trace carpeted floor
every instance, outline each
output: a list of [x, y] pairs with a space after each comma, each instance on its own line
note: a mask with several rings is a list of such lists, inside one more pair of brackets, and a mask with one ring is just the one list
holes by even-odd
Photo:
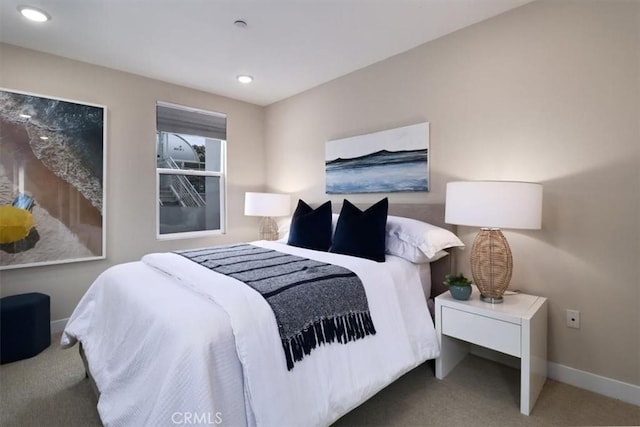
[[[479, 426], [614, 425], [640, 425], [640, 407], [605, 397], [558, 382], [548, 380], [531, 415], [527, 417], [519, 414], [519, 371], [475, 356], [469, 356], [442, 382], [434, 378], [432, 366], [427, 363], [410, 372], [334, 424], [339, 427], [372, 425], [381, 426]], [[96, 399], [85, 376], [77, 346], [69, 350], [60, 350], [58, 334], [53, 337], [53, 345], [36, 357], [0, 366], [0, 426], [53, 426], [101, 426], [96, 409]]]

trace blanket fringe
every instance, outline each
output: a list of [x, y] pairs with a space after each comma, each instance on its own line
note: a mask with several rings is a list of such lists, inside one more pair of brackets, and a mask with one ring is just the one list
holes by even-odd
[[344, 344], [367, 336], [376, 334], [375, 328], [369, 312], [357, 312], [319, 320], [293, 336], [282, 340], [282, 343], [284, 351], [288, 370], [292, 370], [295, 362], [301, 361], [305, 355], [309, 355], [311, 351], [319, 345], [336, 342]]

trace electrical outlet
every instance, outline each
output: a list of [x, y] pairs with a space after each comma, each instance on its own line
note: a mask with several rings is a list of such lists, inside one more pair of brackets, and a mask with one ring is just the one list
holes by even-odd
[[577, 310], [573, 310], [567, 309], [566, 312], [566, 323], [568, 327], [573, 328], [579, 329], [580, 327], [580, 312]]

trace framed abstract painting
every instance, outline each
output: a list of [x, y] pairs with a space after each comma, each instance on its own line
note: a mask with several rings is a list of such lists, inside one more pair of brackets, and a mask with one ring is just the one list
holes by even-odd
[[328, 141], [326, 145], [325, 167], [326, 179], [326, 193], [331, 194], [407, 192], [429, 191], [429, 164], [428, 160], [429, 138], [429, 123], [425, 122], [417, 124], [363, 135]]
[[0, 89], [0, 269], [5, 269], [106, 258], [105, 196], [106, 148], [106, 107], [4, 89]]

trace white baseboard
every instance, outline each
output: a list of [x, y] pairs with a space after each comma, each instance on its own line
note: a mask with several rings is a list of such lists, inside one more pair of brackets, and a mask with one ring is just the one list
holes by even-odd
[[57, 320], [51, 322], [51, 333], [59, 333], [63, 331], [68, 321], [68, 317], [64, 319]]
[[[547, 362], [547, 371], [548, 378], [561, 382], [602, 395], [621, 400], [625, 402], [640, 406], [640, 386], [612, 379], [552, 362]], [[471, 353], [478, 356], [519, 369], [520, 365], [519, 359], [511, 356], [476, 346], [471, 345]]]
[[605, 377], [552, 362], [548, 362], [548, 377], [557, 381], [569, 384], [576, 387], [584, 389], [629, 403], [640, 406], [640, 386], [639, 386]]

